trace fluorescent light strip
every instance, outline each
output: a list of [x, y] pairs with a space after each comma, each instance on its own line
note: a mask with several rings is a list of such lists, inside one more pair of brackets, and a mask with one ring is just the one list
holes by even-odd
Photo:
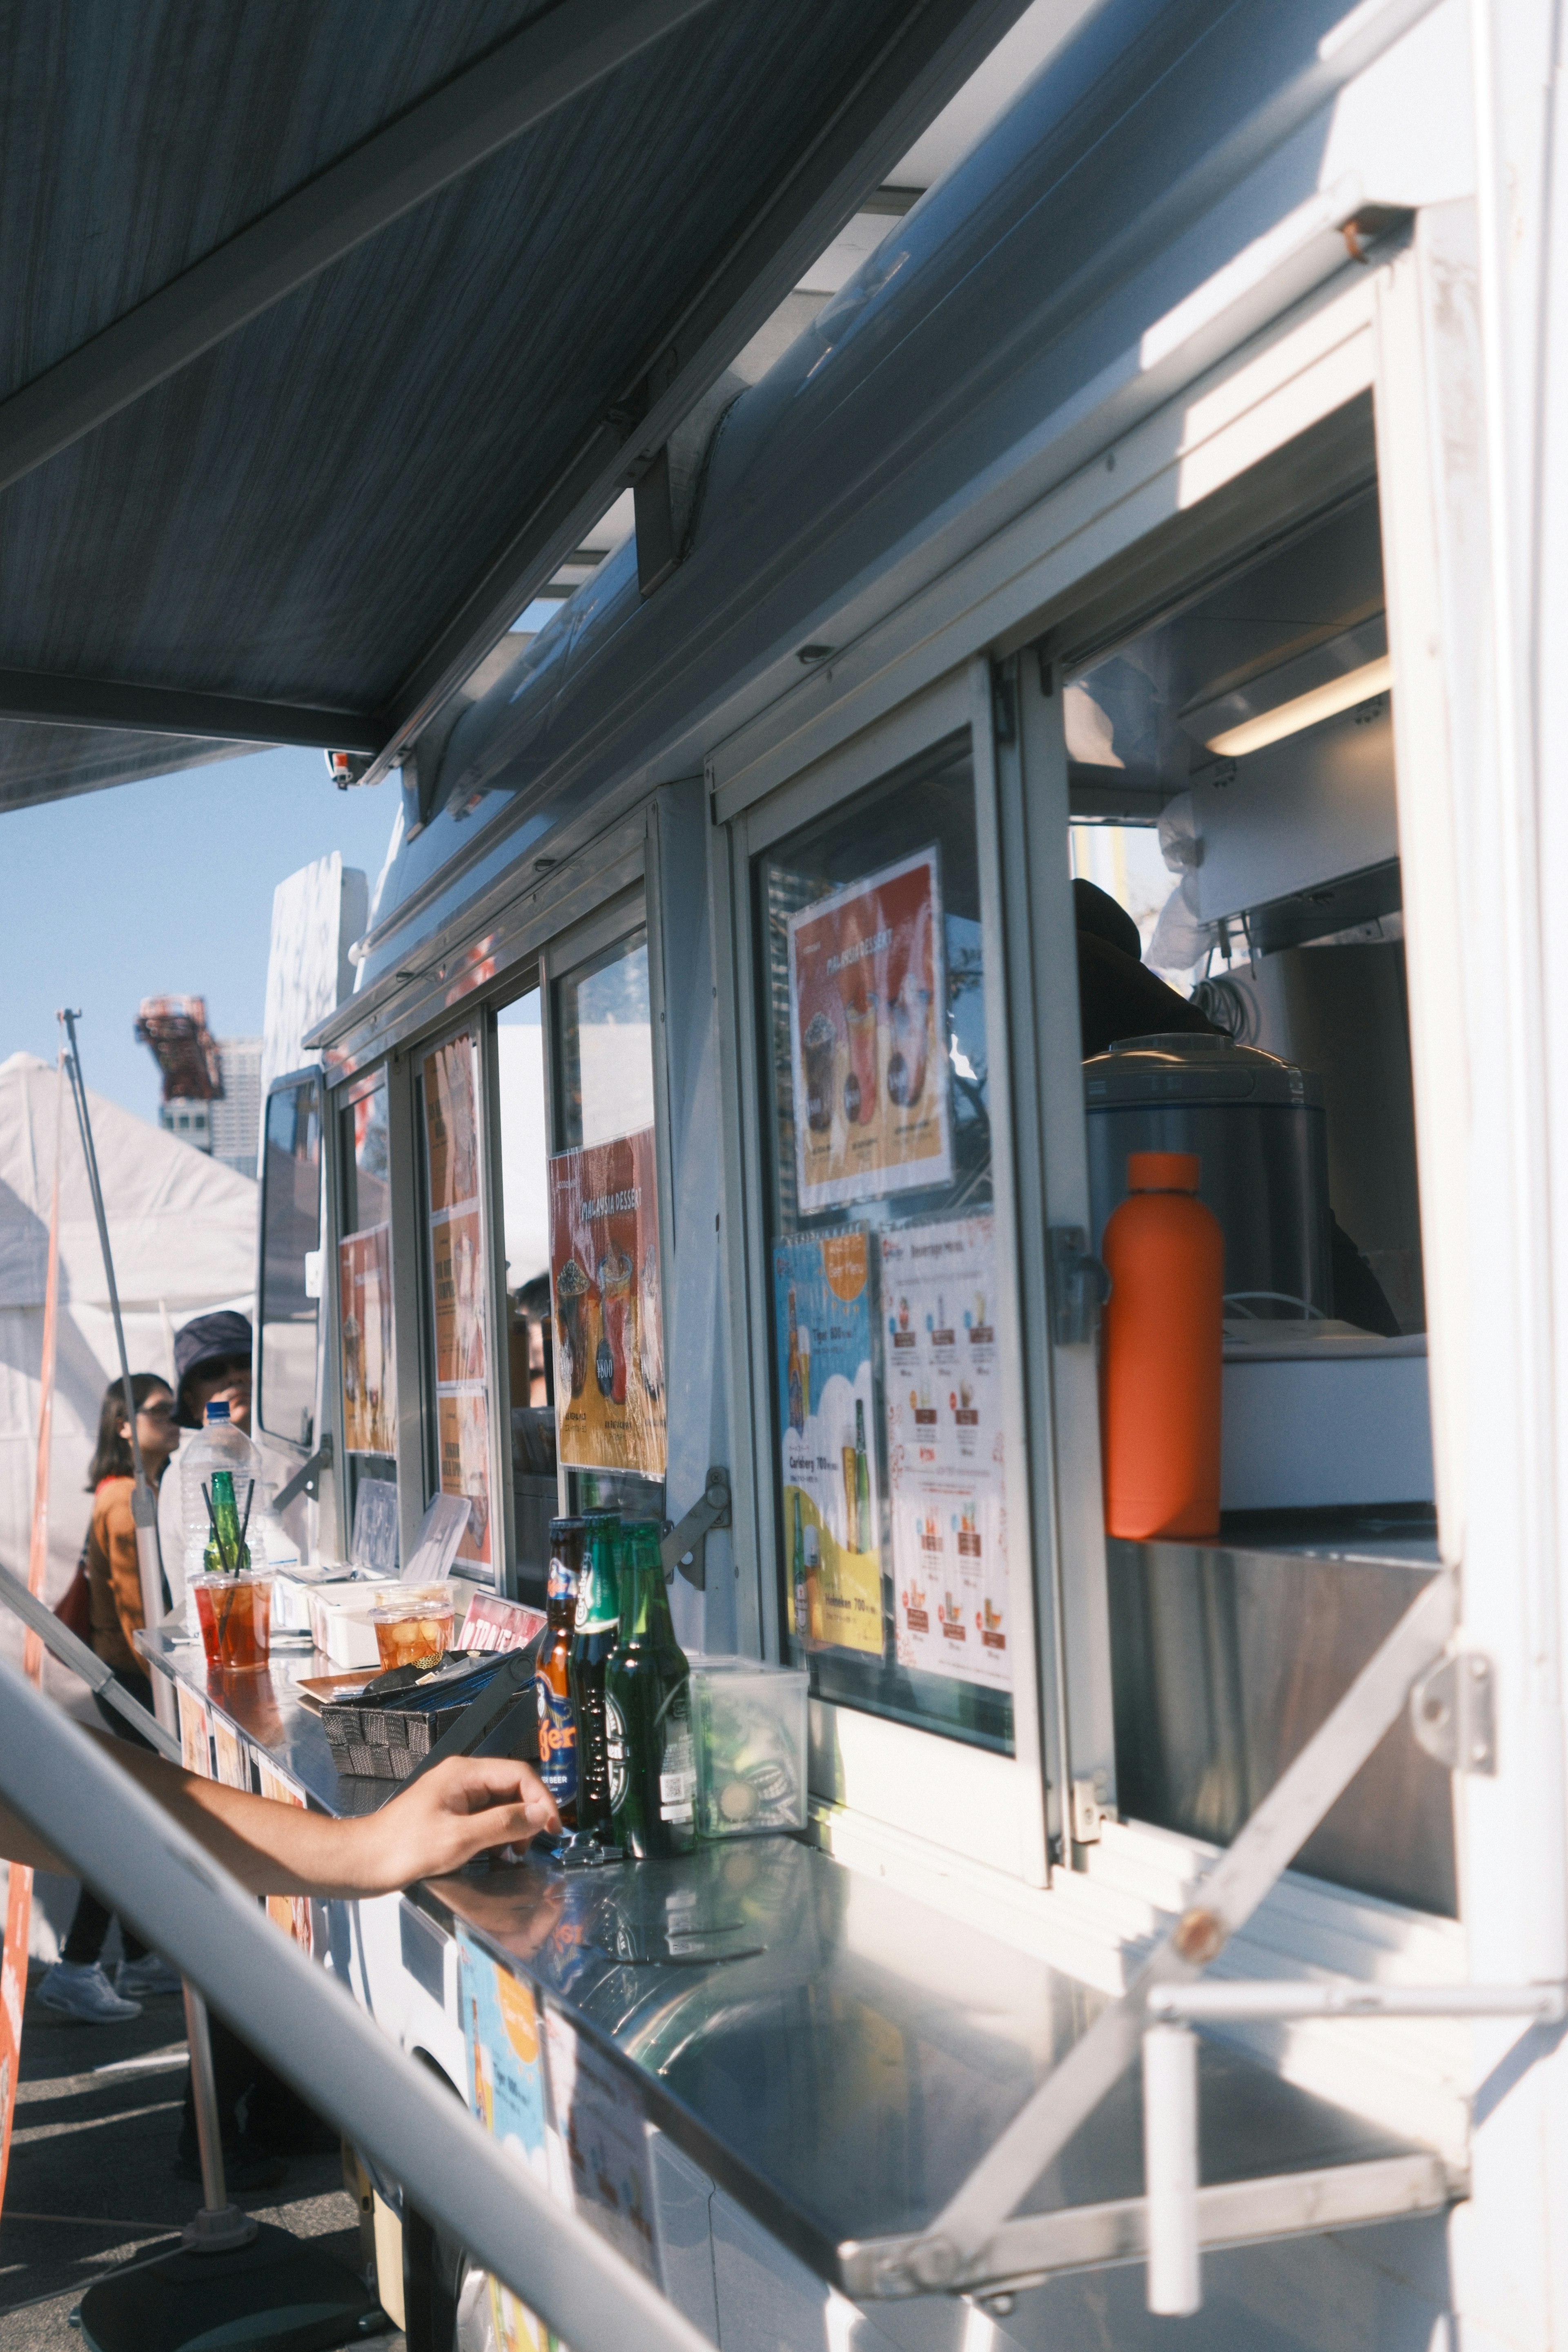
[[1386, 655], [1207, 740], [1207, 749], [1217, 755], [1238, 758], [1351, 709], [1393, 687], [1392, 659]]

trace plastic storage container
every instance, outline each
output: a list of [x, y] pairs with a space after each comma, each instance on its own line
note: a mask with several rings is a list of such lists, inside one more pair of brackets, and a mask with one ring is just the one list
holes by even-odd
[[692, 1656], [689, 1661], [698, 1765], [697, 1822], [700, 1836], [716, 1838], [804, 1830], [807, 1818], [807, 1669], [771, 1665], [738, 1657]]

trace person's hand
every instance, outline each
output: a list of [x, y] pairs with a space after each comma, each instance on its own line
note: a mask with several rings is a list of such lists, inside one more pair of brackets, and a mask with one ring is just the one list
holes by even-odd
[[529, 1764], [500, 1758], [470, 1759], [454, 1757], [432, 1768], [363, 1825], [375, 1830], [375, 1853], [384, 1870], [384, 1889], [401, 1888], [412, 1881], [456, 1871], [480, 1853], [512, 1843], [523, 1847], [541, 1832], [559, 1832], [562, 1825], [555, 1802]]

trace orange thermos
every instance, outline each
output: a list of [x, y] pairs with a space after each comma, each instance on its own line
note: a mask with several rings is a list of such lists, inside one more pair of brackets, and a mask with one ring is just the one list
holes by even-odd
[[1214, 1537], [1219, 1528], [1224, 1240], [1218, 1220], [1196, 1196], [1201, 1170], [1196, 1154], [1136, 1151], [1128, 1158], [1129, 1196], [1108, 1220], [1100, 1250], [1112, 1285], [1103, 1320], [1103, 1442], [1107, 1532], [1130, 1538]]

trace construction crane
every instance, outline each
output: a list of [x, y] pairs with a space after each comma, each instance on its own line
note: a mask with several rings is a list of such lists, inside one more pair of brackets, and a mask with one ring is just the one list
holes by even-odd
[[134, 1036], [151, 1049], [163, 1075], [163, 1103], [212, 1101], [222, 1097], [224, 1088], [217, 1045], [207, 1026], [205, 997], [169, 995], [142, 1000], [135, 1024]]

